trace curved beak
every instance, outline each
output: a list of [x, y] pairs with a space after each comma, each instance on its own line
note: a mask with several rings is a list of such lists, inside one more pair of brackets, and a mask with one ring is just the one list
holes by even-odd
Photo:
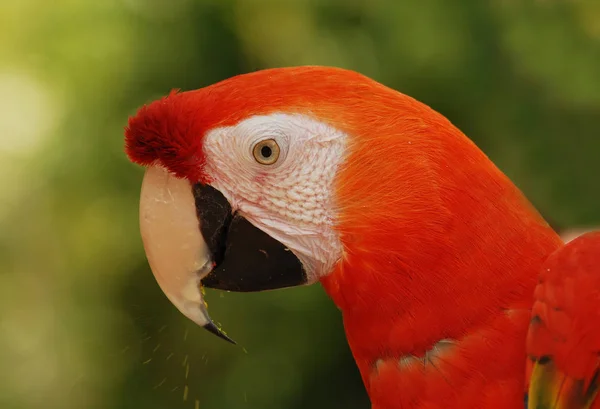
[[203, 298], [203, 286], [230, 291], [250, 292], [289, 287], [307, 283], [307, 278], [301, 263], [291, 250], [253, 225], [232, 209], [228, 201], [219, 191], [208, 185], [192, 184], [187, 180], [178, 178], [160, 166], [152, 166], [147, 168], [142, 185], [140, 204], [140, 229], [146, 255], [152, 271], [161, 289], [176, 308], [188, 318], [218, 336], [230, 342], [236, 343], [214, 324], [207, 311], [207, 305]]
[[230, 342], [236, 343], [216, 326], [207, 312], [207, 305], [203, 298], [201, 280], [212, 270], [212, 263], [208, 248], [200, 232], [192, 191], [189, 182], [175, 177], [163, 168], [154, 166], [147, 169], [142, 183], [140, 203], [140, 229], [146, 255], [152, 271], [161, 289], [175, 307], [188, 318], [218, 336]]

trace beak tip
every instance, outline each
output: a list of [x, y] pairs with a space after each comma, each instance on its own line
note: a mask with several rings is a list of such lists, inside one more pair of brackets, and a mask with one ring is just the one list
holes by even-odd
[[214, 324], [214, 322], [210, 321], [208, 323], [203, 326], [203, 328], [222, 339], [231, 343], [234, 345], [237, 345], [236, 341], [235, 341], [227, 335]]

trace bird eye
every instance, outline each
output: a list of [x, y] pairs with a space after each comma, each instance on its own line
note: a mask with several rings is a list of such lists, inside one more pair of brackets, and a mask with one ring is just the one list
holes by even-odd
[[274, 139], [267, 139], [257, 143], [253, 149], [253, 155], [256, 161], [261, 164], [266, 165], [271, 165], [275, 163], [278, 159], [280, 155], [280, 147]]

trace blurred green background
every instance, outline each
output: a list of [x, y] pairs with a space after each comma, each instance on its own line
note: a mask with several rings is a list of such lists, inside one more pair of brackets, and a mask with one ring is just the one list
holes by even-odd
[[368, 408], [368, 401], [344, 338], [340, 315], [319, 286], [257, 294], [208, 293], [212, 314], [242, 346], [232, 347], [191, 324], [170, 305], [157, 286], [146, 263], [138, 230], [138, 197], [143, 170], [129, 163], [123, 152], [123, 126], [140, 105], [167, 93], [172, 88], [195, 89], [239, 73], [270, 67], [307, 64], [333, 65], [354, 69], [413, 96], [445, 114], [468, 135], [521, 187], [541, 212], [562, 227], [600, 224], [600, 1], [584, 1], [487, 1], [311, 0], [265, 1], [239, 0], [1, 0], [0, 7], [0, 275], [0, 409], [108, 408], [181, 409]]

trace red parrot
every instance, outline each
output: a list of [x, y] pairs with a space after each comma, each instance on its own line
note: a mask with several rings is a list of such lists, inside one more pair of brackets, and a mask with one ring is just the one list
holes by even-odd
[[184, 315], [223, 338], [229, 339], [208, 317], [201, 287], [238, 291], [262, 291], [320, 282], [342, 314], [346, 336], [374, 409], [417, 408], [523, 408], [529, 391], [529, 408], [600, 408], [596, 392], [599, 385], [600, 319], [600, 234], [587, 234], [565, 245], [518, 189], [473, 142], [442, 115], [414, 99], [355, 72], [330, 67], [295, 67], [264, 70], [242, 75], [197, 90], [172, 93], [143, 107], [130, 119], [125, 131], [126, 152], [132, 161], [147, 168], [142, 187], [140, 210], [141, 235], [152, 271], [165, 294]]

